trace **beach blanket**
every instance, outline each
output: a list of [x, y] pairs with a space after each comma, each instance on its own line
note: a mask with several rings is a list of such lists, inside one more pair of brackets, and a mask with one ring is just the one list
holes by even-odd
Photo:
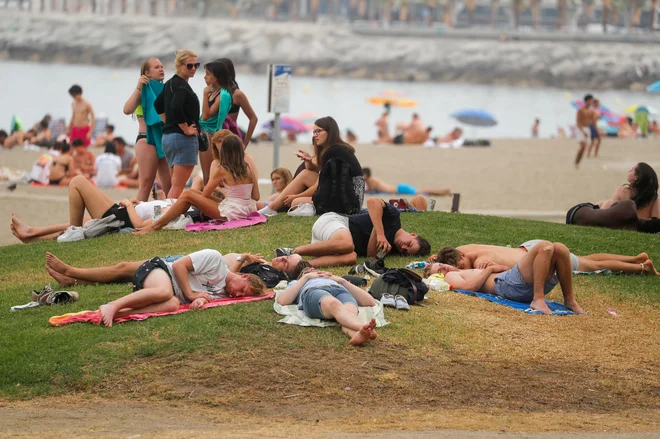
[[[327, 320], [315, 319], [307, 317], [302, 310], [298, 310], [298, 304], [287, 305], [285, 306], [278, 304], [275, 299], [273, 308], [274, 307], [275, 312], [286, 317], [278, 321], [281, 323], [303, 326], [323, 327], [336, 326], [340, 325], [334, 320]], [[358, 312], [358, 318], [365, 324], [371, 320], [371, 318], [375, 318], [377, 323], [377, 327], [381, 327], [390, 324], [385, 319], [384, 308], [380, 301], [376, 301], [376, 305], [372, 307], [359, 307]], [[283, 290], [276, 292], [276, 300], [277, 295], [281, 294]]]
[[[83, 311], [75, 313], [69, 313], [59, 316], [54, 316], [49, 319], [49, 323], [54, 326], [60, 326], [73, 323], [92, 323], [98, 325], [101, 323], [100, 311]], [[225, 306], [242, 303], [266, 300], [274, 297], [274, 292], [270, 291], [263, 296], [257, 297], [227, 298], [216, 299], [205, 305], [202, 309], [212, 308], [221, 306]], [[156, 317], [174, 315], [190, 311], [190, 304], [180, 305], [178, 311], [168, 312], [154, 312], [150, 313], [134, 314], [115, 319], [113, 324], [129, 321], [141, 321], [151, 317]]]
[[255, 211], [251, 213], [247, 219], [228, 221], [211, 220], [203, 222], [186, 225], [186, 231], [201, 231], [218, 230], [238, 228], [250, 226], [265, 223], [267, 222], [267, 218]]
[[[518, 310], [522, 311], [528, 314], [542, 314], [541, 312], [530, 308], [529, 303], [523, 303], [510, 300], [492, 294], [488, 294], [464, 290], [454, 289], [453, 291], [463, 294], [474, 296], [491, 301], [491, 302]], [[554, 315], [571, 315], [575, 313], [562, 305], [564, 304], [545, 300]]]

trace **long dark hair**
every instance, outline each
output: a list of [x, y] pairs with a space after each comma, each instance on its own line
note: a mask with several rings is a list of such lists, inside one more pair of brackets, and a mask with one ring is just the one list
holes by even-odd
[[215, 61], [223, 63], [226, 67], [228, 71], [229, 77], [229, 83], [232, 88], [232, 92], [240, 87], [238, 86], [236, 81], [236, 77], [235, 68], [233, 62], [228, 58], [221, 58]]
[[234, 89], [231, 84], [229, 71], [227, 67], [224, 63], [218, 61], [214, 61], [204, 65], [204, 68], [208, 70], [216, 79], [221, 87], [232, 93]]
[[248, 165], [245, 160], [245, 156], [243, 144], [239, 137], [233, 134], [225, 137], [222, 143], [222, 147], [220, 151], [219, 158], [220, 165], [228, 172], [237, 183], [240, 181], [248, 178]]
[[343, 140], [337, 123], [334, 118], [328, 116], [317, 119], [314, 123], [317, 126], [327, 132], [327, 139], [323, 145], [315, 145], [314, 148], [319, 167], [323, 165], [323, 155], [331, 146], [341, 145], [346, 147], [353, 153], [355, 153], [355, 149]]
[[643, 208], [649, 205], [658, 198], [658, 191], [659, 187], [658, 178], [656, 173], [651, 166], [643, 162], [637, 164], [635, 171], [636, 179], [632, 184], [628, 185], [631, 191], [632, 196], [631, 198], [635, 203], [636, 207], [639, 209]]

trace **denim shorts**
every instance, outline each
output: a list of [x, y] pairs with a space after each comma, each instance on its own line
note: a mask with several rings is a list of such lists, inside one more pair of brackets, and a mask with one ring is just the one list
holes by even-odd
[[[499, 296], [511, 300], [524, 303], [529, 303], [533, 300], [534, 294], [534, 290], [533, 285], [526, 283], [520, 272], [517, 263], [512, 269], [498, 274], [494, 280], [495, 284], [495, 293]], [[547, 295], [558, 282], [557, 274], [553, 274], [551, 279], [544, 282], [544, 294]]]
[[351, 303], [358, 307], [357, 301], [351, 293], [343, 287], [331, 286], [321, 288], [313, 288], [304, 292], [302, 299], [302, 310], [308, 317], [317, 319], [330, 320], [328, 317], [324, 316], [321, 310], [321, 300], [326, 297], [330, 296], [334, 297], [343, 304]]
[[169, 167], [177, 166], [193, 166], [197, 165], [199, 148], [197, 136], [188, 136], [178, 133], [169, 133], [163, 135], [162, 142], [163, 149]]

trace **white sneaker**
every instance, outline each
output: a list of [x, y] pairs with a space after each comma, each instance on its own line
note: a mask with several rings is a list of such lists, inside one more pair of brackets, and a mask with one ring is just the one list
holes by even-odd
[[66, 242], [72, 242], [82, 240], [84, 239], [83, 227], [74, 226], [70, 226], [64, 233], [57, 238], [57, 242], [61, 243]]
[[396, 304], [394, 296], [386, 293], [382, 295], [380, 301], [384, 307], [387, 307], [396, 308]]
[[181, 215], [181, 216], [164, 227], [164, 229], [169, 230], [185, 230], [186, 226], [193, 223], [193, 219], [190, 217]]
[[404, 297], [400, 295], [396, 295], [395, 298], [396, 305], [395, 305], [397, 310], [411, 311], [410, 310], [410, 306], [407, 301]]
[[272, 209], [268, 206], [265, 206], [265, 207], [259, 210], [258, 209], [258, 213], [264, 216], [273, 216], [277, 215], [278, 212]]
[[288, 211], [287, 216], [315, 216], [316, 212], [314, 205], [309, 203], [299, 205], [294, 209], [293, 207]]

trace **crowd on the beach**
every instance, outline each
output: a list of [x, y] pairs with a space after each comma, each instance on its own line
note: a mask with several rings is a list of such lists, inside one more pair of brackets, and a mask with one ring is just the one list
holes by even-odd
[[[200, 100], [188, 83], [202, 65], [193, 51], [181, 50], [176, 55], [174, 75], [166, 82], [163, 64], [155, 57], [144, 62], [137, 84], [124, 106], [124, 113], [135, 115], [139, 123], [134, 156], [124, 164], [125, 142], [108, 130], [101, 141], [107, 150], [98, 157], [88, 156], [95, 119], [93, 110], [78, 86], [71, 87], [74, 113], [68, 128], [69, 139], [55, 139], [48, 179], [53, 184], [68, 184], [70, 222], [42, 227], [30, 227], [14, 215], [10, 226], [15, 236], [24, 242], [54, 239], [61, 243], [82, 240], [115, 222], [139, 235], [166, 229], [186, 229], [194, 223], [228, 223], [287, 212], [291, 216], [318, 216], [311, 229], [311, 243], [275, 249], [276, 258], [268, 261], [246, 248], [243, 254], [223, 254], [209, 249], [178, 257], [155, 257], [147, 261], [123, 262], [111, 267], [81, 268], [70, 266], [48, 252], [45, 263], [49, 274], [61, 285], [132, 280], [135, 292], [100, 307], [101, 321], [109, 327], [116, 318], [136, 313], [173, 311], [185, 303], [196, 310], [221, 297], [263, 296], [272, 277], [292, 281], [276, 299], [282, 305], [297, 304], [309, 318], [336, 320], [355, 346], [376, 338], [376, 321], [360, 322], [357, 307], [376, 305], [374, 298], [348, 279], [321, 270], [325, 267], [352, 266], [357, 273], [372, 269], [390, 255], [421, 257], [431, 254], [430, 242], [402, 225], [401, 211], [433, 210], [426, 195], [452, 195], [451, 189], [418, 189], [403, 185], [393, 186], [378, 179], [357, 160], [354, 146], [343, 139], [337, 122], [331, 116], [316, 119], [313, 130], [313, 153], [297, 150], [301, 164], [294, 172], [280, 167], [269, 174], [276, 192], [262, 203], [255, 160], [246, 150], [257, 122], [246, 95], [239, 89], [232, 61], [225, 58], [204, 64], [206, 87]], [[456, 248], [443, 248], [424, 265], [427, 278], [440, 272], [453, 288], [493, 294], [529, 305], [545, 315], [551, 312], [544, 298], [557, 283], [561, 284], [565, 307], [576, 313], [584, 313], [573, 295], [572, 272], [606, 270], [658, 275], [647, 253], [632, 256], [601, 254], [580, 257], [573, 254], [561, 243], [534, 239], [512, 248], [471, 244]], [[613, 198], [598, 205], [580, 205], [569, 211], [570, 224], [586, 224], [660, 232], [657, 176], [649, 165], [640, 162], [629, 172], [628, 183], [615, 191]], [[133, 162], [138, 163], [137, 198], [116, 203], [99, 188], [104, 161], [114, 162], [114, 168], [129, 173]], [[415, 194], [409, 202], [403, 199], [389, 203], [375, 197], [363, 202], [367, 192]], [[236, 117], [242, 109], [251, 121], [246, 134], [237, 127]], [[382, 296], [383, 303], [392, 299], [398, 309], [407, 309], [407, 298]], [[203, 174], [185, 189], [198, 162]], [[415, 116], [402, 135], [418, 124], [419, 118]], [[373, 261], [358, 265], [358, 258], [368, 258]], [[156, 180], [161, 190], [152, 193]], [[591, 213], [604, 214], [593, 221]]]

